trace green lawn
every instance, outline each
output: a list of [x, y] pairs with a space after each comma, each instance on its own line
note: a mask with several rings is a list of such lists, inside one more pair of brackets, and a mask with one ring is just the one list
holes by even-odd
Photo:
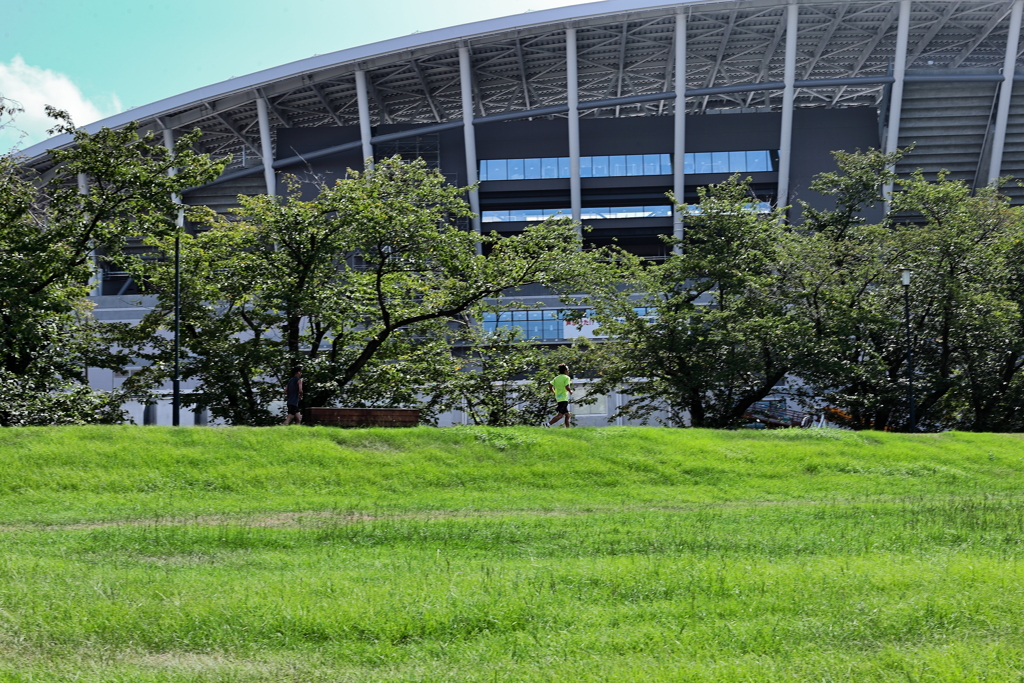
[[758, 432], [617, 428], [564, 430], [474, 428], [386, 430], [100, 427], [0, 430], [0, 681], [922, 681], [1024, 681], [1024, 438], [1011, 435], [948, 434], [915, 436], [818, 430]]

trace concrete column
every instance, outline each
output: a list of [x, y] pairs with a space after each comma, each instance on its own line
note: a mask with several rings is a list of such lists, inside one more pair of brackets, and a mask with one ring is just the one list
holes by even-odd
[[[91, 274], [89, 280], [90, 296], [100, 296], [100, 281], [98, 265], [95, 248], [89, 252], [89, 262]], [[77, 186], [79, 194], [86, 195], [89, 193], [89, 183], [88, 176], [82, 172], [77, 175]]]
[[993, 183], [1000, 175], [1015, 71], [1016, 59], [1020, 34], [1024, 0], [1014, 0], [1009, 22], [1006, 50], [1004, 59], [1003, 78], [998, 105], [988, 176], [988, 184]]
[[[184, 225], [184, 206], [180, 195], [172, 193], [171, 197], [173, 202], [180, 205], [176, 220], [176, 225], [180, 230]], [[166, 148], [173, 150], [175, 142], [173, 130], [168, 129], [163, 129], [163, 141]], [[168, 170], [168, 175], [172, 176], [176, 174], [177, 168], [172, 168]]]
[[[172, 150], [174, 149], [175, 142], [173, 130], [164, 128], [163, 133], [163, 143], [166, 148]], [[179, 227], [183, 226], [184, 222], [183, 208], [179, 209], [178, 224]], [[172, 194], [172, 201], [177, 204], [181, 204], [182, 203], [180, 195], [176, 194]], [[176, 175], [177, 168], [172, 168], [168, 170], [168, 175], [172, 176]]]
[[795, 88], [795, 69], [798, 21], [798, 6], [791, 2], [787, 7], [786, 14], [787, 26], [784, 71], [784, 85], [780, 139], [777, 198], [777, 205], [781, 207], [789, 204], [789, 191], [792, 141], [792, 128]]
[[261, 97], [256, 100], [258, 119], [258, 124], [261, 146], [261, 150], [267, 194], [272, 196], [276, 195], [276, 177], [273, 166], [273, 154], [270, 131], [267, 101]]
[[[889, 115], [884, 149], [885, 153], [892, 153], [897, 149], [899, 134], [905, 78], [911, 7], [911, 0], [901, 0], [897, 28], [897, 38], [893, 66], [893, 72], [894, 82], [891, 90]], [[893, 186], [890, 182], [883, 187], [883, 197], [886, 201], [886, 211], [888, 206], [888, 199], [892, 194]]]
[[[676, 95], [674, 117], [673, 166], [673, 190], [677, 203], [683, 204], [683, 210], [674, 211], [673, 236], [681, 241], [684, 236], [684, 227], [686, 203], [685, 194], [685, 126], [686, 98], [686, 43], [687, 31], [685, 14], [679, 12], [676, 16], [675, 55], [675, 91]], [[676, 253], [680, 253], [681, 249], [676, 247]]]
[[362, 154], [366, 171], [373, 168], [373, 153], [371, 124], [365, 70], [356, 70], [355, 75], [357, 90], [357, 100], [362, 148]]
[[580, 221], [582, 210], [580, 170], [580, 144], [578, 98], [578, 70], [576, 32], [575, 28], [566, 28], [566, 65], [567, 71], [568, 137], [570, 160], [570, 200], [572, 217], [573, 221]]
[[[467, 171], [467, 184], [472, 185], [478, 183], [478, 161], [476, 152], [475, 133], [473, 122], [474, 117], [472, 87], [472, 66], [468, 46], [459, 46], [460, 77], [465, 148]], [[479, 198], [478, 191], [475, 189], [470, 191], [469, 198], [470, 207], [475, 217], [471, 220], [474, 232], [481, 233]]]

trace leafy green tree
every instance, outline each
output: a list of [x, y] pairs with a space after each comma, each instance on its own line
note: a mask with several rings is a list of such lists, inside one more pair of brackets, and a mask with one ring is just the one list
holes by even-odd
[[1024, 365], [1024, 300], [1021, 296], [1021, 244], [1024, 239], [1024, 208], [1014, 207], [992, 187], [973, 192], [964, 182], [950, 182], [943, 177], [929, 183], [919, 173], [906, 182], [893, 203], [893, 211], [921, 215], [922, 224], [902, 226], [897, 236], [906, 264], [915, 271], [910, 292], [918, 420], [925, 429], [1013, 430], [1021, 427], [1022, 370]]
[[[278, 419], [272, 408], [292, 365], [302, 364], [307, 378], [306, 399], [311, 406], [407, 405], [416, 403], [423, 388], [435, 381], [448, 353], [452, 322], [503, 291], [535, 283], [574, 292], [601, 264], [599, 255], [582, 251], [580, 238], [571, 222], [558, 220], [535, 225], [516, 237], [481, 236], [458, 228], [458, 219], [470, 214], [461, 188], [450, 186], [440, 172], [428, 169], [422, 161], [407, 163], [396, 158], [380, 161], [367, 173], [352, 172], [334, 185], [320, 187], [316, 198], [304, 202], [297, 182], [292, 181], [289, 197], [240, 197], [241, 208], [230, 218], [205, 217], [211, 229], [183, 239], [183, 293], [184, 377], [199, 380], [199, 392], [186, 400], [209, 407], [213, 415], [235, 424], [269, 424]], [[172, 303], [168, 264], [138, 264], [141, 274], [161, 299], [144, 324], [152, 329], [165, 325]]]
[[[597, 376], [598, 356], [588, 343], [551, 346], [527, 340], [519, 328], [506, 328], [488, 332], [467, 320], [458, 339], [463, 344], [450, 346], [449, 368], [442, 381], [430, 385], [431, 396], [428, 405], [432, 414], [457, 409], [465, 411], [472, 424], [493, 426], [540, 425], [554, 416], [555, 401], [549, 382], [559, 364], [566, 363], [576, 378]], [[589, 405], [597, 400], [595, 396], [583, 397], [578, 383], [573, 405]]]
[[619, 411], [630, 419], [649, 420], [658, 410], [668, 412], [670, 424], [709, 427], [736, 426], [753, 403], [764, 398], [791, 372], [804, 353], [805, 322], [789, 310], [790, 284], [777, 268], [787, 237], [779, 212], [759, 213], [747, 181], [735, 176], [725, 182], [699, 189], [701, 212], [689, 217], [683, 241], [668, 240], [676, 249], [661, 266], [634, 262], [628, 288], [605, 288], [589, 300], [609, 341], [602, 349], [604, 373], [599, 386], [601, 391], [618, 388], [633, 397]]
[[904, 328], [904, 294], [898, 271], [906, 265], [915, 271], [911, 288], [912, 340], [917, 424], [922, 429], [1011, 430], [1020, 428], [1022, 333], [1020, 274], [1022, 213], [991, 187], [972, 192], [966, 184], [945, 179], [926, 181], [920, 173], [902, 181], [882, 225], [867, 225], [860, 216], [864, 207], [880, 200], [879, 186], [895, 179], [891, 169], [903, 152], [887, 156], [873, 150], [854, 154], [837, 153], [838, 172], [820, 175], [811, 188], [837, 199], [834, 211], [807, 210], [801, 236], [789, 248], [786, 268], [799, 283], [794, 306], [808, 317], [818, 350], [800, 373], [807, 402], [823, 401], [839, 409], [832, 416], [855, 428], [906, 429], [909, 423], [908, 348]]
[[905, 403], [906, 389], [899, 375], [905, 356], [905, 344], [900, 343], [901, 317], [894, 287], [898, 282], [897, 265], [902, 258], [889, 223], [869, 224], [862, 217], [864, 210], [882, 202], [882, 186], [896, 179], [892, 169], [903, 154], [902, 150], [888, 155], [872, 148], [865, 152], [834, 152], [838, 170], [818, 175], [810, 188], [833, 200], [834, 208], [816, 209], [803, 204], [804, 223], [791, 235], [779, 267], [794, 284], [792, 310], [805, 319], [809, 336], [810, 352], [798, 371], [801, 381], [792, 392], [812, 407], [824, 402], [839, 409], [832, 417], [860, 429], [884, 422]]
[[[53, 132], [72, 132], [75, 142], [67, 148], [50, 152], [56, 168], [47, 181], [32, 175], [11, 155], [0, 159], [0, 349], [0, 425], [119, 421], [124, 418], [119, 406], [134, 385], [130, 381], [120, 394], [90, 391], [85, 368], [122, 368], [130, 359], [131, 332], [126, 326], [96, 323], [87, 301], [95, 253], [105, 253], [108, 260], [117, 261], [130, 237], [166, 233], [173, 229], [177, 208], [170, 195], [217, 177], [222, 167], [190, 149], [199, 133], [183, 137], [172, 151], [156, 144], [152, 134], [140, 137], [134, 124], [119, 130], [104, 129], [93, 135], [74, 128], [66, 113], [49, 110], [58, 123]], [[89, 179], [88, 193], [81, 194], [76, 181], [80, 173]], [[179, 173], [172, 177], [167, 173], [173, 166]]]

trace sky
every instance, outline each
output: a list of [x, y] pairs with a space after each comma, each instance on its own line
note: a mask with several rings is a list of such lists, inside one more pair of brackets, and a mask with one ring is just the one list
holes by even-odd
[[498, 17], [583, 3], [583, 0], [304, 0], [298, 3], [283, 3], [278, 0], [186, 0], [151, 2], [145, 0], [4, 0], [3, 21], [0, 25], [0, 95], [19, 103], [26, 110], [0, 130], [0, 155], [13, 147], [24, 148], [46, 139], [51, 123], [44, 115], [44, 104], [69, 110], [76, 124], [83, 125], [120, 112], [213, 83], [308, 57], [415, 33]]

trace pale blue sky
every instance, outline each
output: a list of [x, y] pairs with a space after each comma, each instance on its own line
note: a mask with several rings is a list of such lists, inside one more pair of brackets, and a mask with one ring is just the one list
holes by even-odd
[[[308, 57], [413, 33], [502, 16], [582, 3], [578, 0], [310, 0], [294, 4], [261, 0], [184, 0], [157, 2], [142, 0], [5, 0], [0, 35], [0, 94], [20, 101], [28, 109], [15, 123], [28, 135], [20, 138], [21, 148], [46, 138], [42, 108], [43, 102], [69, 109], [80, 124], [222, 80]], [[17, 133], [0, 129], [0, 154], [19, 141]]]

